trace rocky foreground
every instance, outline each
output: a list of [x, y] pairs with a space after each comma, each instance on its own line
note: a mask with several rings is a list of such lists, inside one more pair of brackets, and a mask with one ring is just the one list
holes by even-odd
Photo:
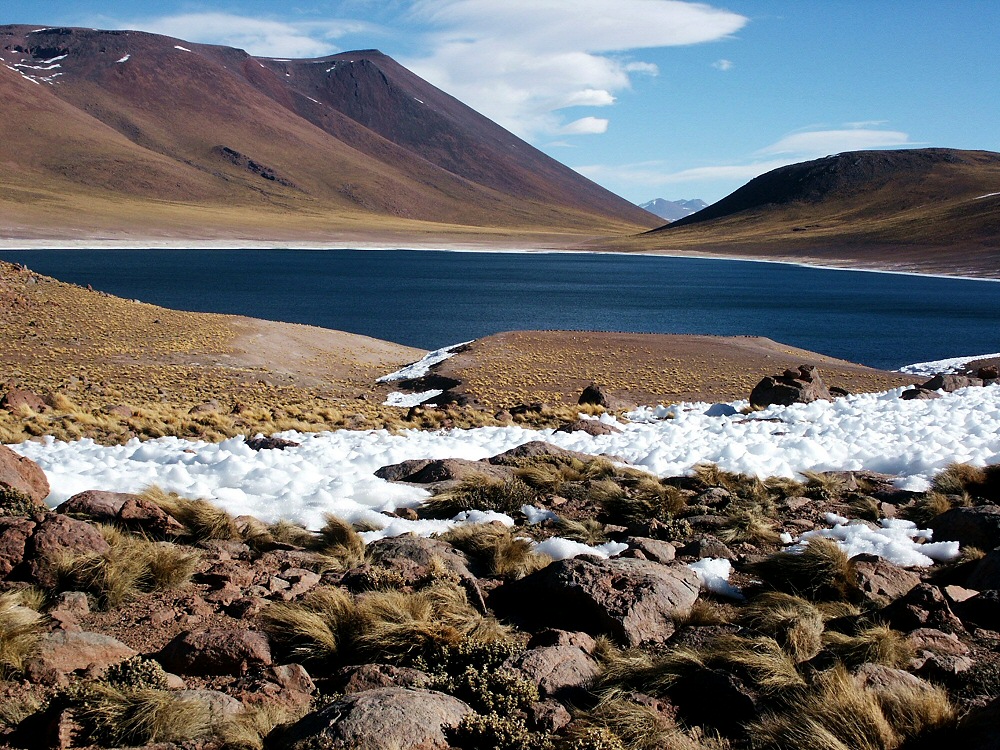
[[[0, 449], [0, 740], [8, 747], [309, 748], [910, 748], [955, 743], [974, 749], [995, 748], [1000, 698], [1000, 467], [951, 466], [926, 494], [896, 490], [887, 477], [866, 472], [806, 474], [801, 481], [756, 479], [701, 465], [691, 477], [663, 478], [542, 443], [531, 443], [483, 461], [421, 461], [383, 467], [378, 474], [391, 481], [420, 482], [435, 493], [420, 509], [398, 509], [398, 515], [442, 519], [471, 508], [508, 513], [517, 524], [467, 524], [430, 539], [409, 535], [364, 544], [357, 530], [331, 517], [320, 532], [228, 515], [208, 503], [152, 490], [136, 495], [88, 490], [49, 511], [47, 480], [36, 464]], [[929, 567], [902, 567], [874, 554], [849, 557], [835, 542], [818, 536], [794, 551], [784, 543], [830, 523], [830, 513], [877, 530], [880, 519], [910, 519], [937, 541], [959, 542], [961, 556]], [[531, 541], [550, 537], [628, 548], [616, 557], [585, 556], [556, 560], [538, 553]], [[527, 524], [525, 504], [545, 514], [542, 523]], [[282, 450], [282, 442], [264, 440], [258, 450]]]

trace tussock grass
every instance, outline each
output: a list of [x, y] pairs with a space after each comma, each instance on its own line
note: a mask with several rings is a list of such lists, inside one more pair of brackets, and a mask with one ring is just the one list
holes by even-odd
[[45, 703], [37, 696], [30, 693], [20, 697], [6, 699], [0, 703], [0, 727], [13, 728], [29, 717], [40, 711]]
[[196, 698], [177, 695], [167, 691], [145, 688], [134, 690], [124, 689], [100, 682], [90, 682], [80, 687], [73, 696], [74, 717], [84, 728], [89, 739], [105, 746], [143, 745], [159, 742], [179, 742], [203, 738], [212, 732], [213, 727], [210, 709], [205, 702]]
[[726, 525], [718, 531], [718, 538], [727, 544], [736, 543], [747, 543], [755, 545], [770, 544], [778, 544], [780, 540], [780, 534], [775, 528], [775, 521], [769, 517], [766, 507], [755, 503], [741, 503], [736, 507], [731, 506], [726, 515]]
[[166, 542], [155, 542], [125, 533], [112, 526], [100, 526], [101, 531], [111, 548], [105, 552], [65, 556], [56, 563], [60, 590], [82, 590], [94, 596], [102, 607], [112, 609], [134, 599], [144, 592], [168, 590], [180, 587], [190, 579], [199, 561], [198, 554]]
[[490, 510], [511, 515], [519, 512], [521, 507], [527, 504], [534, 504], [538, 498], [537, 492], [521, 479], [499, 480], [484, 476], [466, 477], [455, 488], [433, 496], [427, 500], [421, 509], [422, 514], [432, 518], [449, 518], [465, 510]]
[[607, 541], [604, 524], [602, 524], [595, 519], [589, 519], [576, 520], [565, 518], [560, 518], [557, 523], [559, 536], [593, 546], [601, 544]]
[[232, 717], [218, 728], [215, 734], [224, 747], [239, 750], [263, 750], [266, 738], [279, 728], [290, 725], [305, 715], [305, 710], [294, 711], [287, 706], [269, 702], [248, 706], [246, 710]]
[[812, 538], [802, 552], [780, 552], [749, 566], [750, 572], [762, 578], [766, 585], [779, 591], [796, 595], [812, 600], [852, 600], [856, 595], [856, 572], [846, 553], [833, 541], [825, 538]]
[[[956, 506], [955, 495], [949, 495], [939, 491], [932, 491], [916, 499], [902, 509], [904, 518], [913, 522], [921, 528], [925, 528], [939, 515], [946, 512]], [[972, 500], [969, 500], [960, 504], [970, 504]], [[960, 497], [968, 497], [963, 493]]]
[[271, 605], [262, 615], [263, 627], [274, 643], [294, 657], [307, 663], [328, 668], [337, 663], [349, 663], [360, 660], [406, 663], [437, 648], [456, 645], [466, 638], [485, 640], [506, 637], [506, 630], [492, 618], [483, 616], [470, 605], [463, 590], [452, 582], [438, 581], [418, 591], [379, 590], [365, 592], [355, 598], [341, 589], [330, 587], [315, 590], [297, 603]]
[[324, 525], [320, 530], [318, 536], [318, 549], [326, 557], [335, 559], [342, 568], [347, 569], [363, 563], [365, 559], [365, 544], [359, 533], [347, 522], [330, 514], [326, 514], [324, 518]]
[[546, 566], [553, 561], [548, 556], [535, 552], [531, 540], [516, 536], [513, 530], [498, 524], [470, 524], [457, 527], [440, 536], [442, 540], [461, 550], [486, 569], [489, 575], [511, 580], [521, 578]]
[[795, 660], [772, 638], [764, 636], [758, 637], [723, 636], [716, 640], [706, 652], [704, 659], [711, 666], [719, 666], [736, 671], [744, 676], [761, 691], [767, 693], [780, 693], [805, 686], [805, 682], [797, 670]]
[[800, 474], [806, 479], [806, 495], [820, 500], [829, 501], [837, 500], [847, 491], [847, 480], [843, 477], [835, 474], [824, 472], [804, 471]]
[[44, 617], [33, 609], [23, 605], [19, 592], [0, 593], [0, 678], [5, 678], [14, 674], [21, 672], [27, 659], [33, 654], [46, 630]]
[[817, 750], [894, 750], [929, 731], [949, 726], [954, 722], [955, 713], [945, 693], [928, 685], [916, 686], [900, 683], [885, 687], [864, 687], [840, 666], [819, 676], [810, 690], [804, 692], [783, 711], [766, 716], [749, 726], [748, 733], [754, 740], [754, 746], [763, 750], [799, 750], [806, 747]]
[[675, 625], [679, 627], [689, 626], [710, 626], [731, 624], [736, 618], [736, 608], [730, 603], [699, 598], [695, 602], [687, 614], [677, 615], [674, 619]]
[[740, 624], [774, 639], [798, 663], [808, 661], [821, 652], [823, 644], [824, 619], [821, 611], [813, 604], [799, 597], [779, 592], [766, 592], [754, 598], [740, 613]]
[[827, 650], [848, 666], [859, 666], [865, 663], [873, 663], [893, 667], [904, 667], [913, 656], [913, 650], [902, 633], [881, 624], [860, 630], [855, 636], [832, 631], [825, 633], [823, 639]]
[[771, 501], [769, 490], [765, 483], [755, 476], [726, 471], [712, 463], [699, 463], [693, 469], [692, 477], [702, 490], [720, 487], [740, 498], [761, 503], [766, 503]]
[[933, 477], [931, 484], [932, 490], [947, 495], [955, 495], [974, 494], [974, 491], [984, 484], [986, 479], [986, 471], [982, 468], [963, 463], [953, 463]]
[[168, 493], [157, 487], [149, 487], [141, 494], [145, 499], [153, 502], [183, 525], [186, 530], [186, 537], [195, 542], [214, 540], [243, 540], [232, 515], [205, 500], [184, 498], [174, 493]]

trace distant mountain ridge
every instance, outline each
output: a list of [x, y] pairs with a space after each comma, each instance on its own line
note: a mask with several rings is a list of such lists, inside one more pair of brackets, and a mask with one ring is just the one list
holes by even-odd
[[239, 49], [199, 44], [143, 32], [21, 26], [0, 26], [0, 129], [0, 160], [9, 165], [2, 178], [8, 199], [2, 210], [25, 220], [68, 221], [99, 209], [124, 222], [197, 208], [195, 220], [227, 225], [269, 216], [272, 223], [298, 221], [319, 227], [340, 223], [399, 225], [419, 221], [458, 226], [588, 232], [633, 231], [654, 226], [648, 214], [549, 157], [374, 49], [309, 60], [255, 58]]
[[675, 201], [669, 201], [660, 197], [639, 205], [643, 209], [668, 221], [675, 221], [705, 208], [709, 205], [701, 199], [686, 199]]

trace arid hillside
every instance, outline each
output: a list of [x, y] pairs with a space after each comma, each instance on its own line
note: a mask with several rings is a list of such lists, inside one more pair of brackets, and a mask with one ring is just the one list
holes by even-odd
[[633, 232], [655, 226], [656, 218], [555, 161], [376, 51], [339, 54], [328, 58], [291, 61], [254, 58], [241, 50], [192, 43], [142, 32], [2, 26], [0, 32], [1, 160], [5, 164], [0, 212], [8, 236], [101, 236], [101, 232], [131, 236], [322, 238], [328, 233], [441, 234], [474, 231], [501, 236], [507, 231], [578, 235]]

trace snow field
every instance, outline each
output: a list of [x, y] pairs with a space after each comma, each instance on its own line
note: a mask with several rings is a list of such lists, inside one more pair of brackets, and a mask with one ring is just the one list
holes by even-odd
[[[738, 411], [742, 405], [685, 404], [636, 410], [620, 434], [591, 436], [583, 432], [563, 433], [512, 426], [437, 431], [289, 433], [280, 436], [302, 443], [298, 448], [254, 452], [240, 436], [218, 444], [169, 438], [105, 447], [86, 439], [68, 444], [48, 438], [11, 447], [41, 465], [52, 487], [48, 502], [53, 506], [88, 488], [135, 493], [153, 484], [185, 496], [207, 498], [234, 514], [250, 514], [269, 522], [283, 517], [317, 529], [330, 512], [350, 522], [363, 520], [384, 528], [367, 534], [366, 540], [413, 531], [422, 535], [490, 517], [474, 511], [450, 521], [410, 521], [385, 517], [381, 511], [418, 506], [430, 494], [419, 486], [392, 484], [373, 476], [377, 468], [409, 459], [463, 458], [478, 461], [535, 439], [577, 451], [615, 456], [660, 476], [684, 474], [699, 462], [712, 461], [727, 470], [764, 476], [793, 476], [804, 470], [872, 470], [899, 476], [897, 484], [905, 489], [924, 490], [933, 475], [954, 461], [983, 465], [1000, 462], [1000, 386], [963, 389], [931, 401], [903, 401], [896, 390], [786, 407], [772, 407], [745, 416]], [[873, 552], [912, 566], [950, 557], [958, 550], [924, 544], [910, 557], [915, 540], [927, 534], [893, 521], [881, 529], [882, 541], [869, 527], [834, 523], [833, 529], [813, 533], [828, 535], [850, 549]], [[582, 552], [563, 539], [541, 549], [557, 558]], [[609, 547], [596, 553], [615, 554]]]

